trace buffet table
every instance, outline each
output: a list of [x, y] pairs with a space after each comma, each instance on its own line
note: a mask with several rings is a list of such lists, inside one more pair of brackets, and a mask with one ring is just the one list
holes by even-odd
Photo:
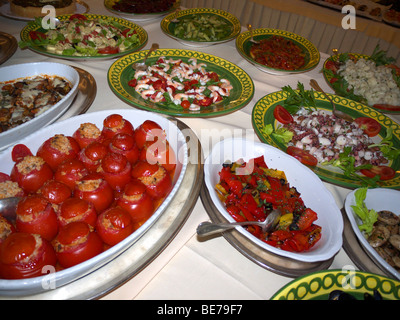
[[[91, 291], [82, 291], [75, 297], [66, 287], [64, 294], [52, 295], [51, 291], [34, 298], [66, 298], [144, 299], [268, 299], [283, 286], [294, 279], [266, 269], [244, 256], [221, 236], [205, 240], [199, 239], [196, 234], [196, 228], [199, 223], [210, 219], [199, 196], [188, 210], [190, 215], [164, 249], [155, 255], [150, 263], [134, 274], [127, 274], [116, 282], [111, 283], [109, 288]], [[233, 113], [213, 118], [178, 118], [194, 132], [202, 145], [204, 158], [208, 155], [212, 147], [204, 130], [212, 129], [226, 136], [233, 135], [241, 132], [254, 136], [251, 119], [252, 108], [256, 102], [266, 94], [279, 90], [287, 84], [295, 88], [299, 80], [309, 89], [309, 79], [317, 79], [324, 90], [332, 92], [319, 72], [328, 54], [321, 52], [321, 59], [319, 65], [311, 71], [295, 76], [275, 76], [262, 72], [242, 58], [235, 48], [235, 42], [231, 41], [226, 43], [197, 49], [198, 50], [227, 59], [240, 67], [250, 75], [255, 84], [255, 94], [250, 103], [242, 109]], [[113, 60], [94, 62], [89, 60], [80, 62], [55, 59], [26, 50], [22, 50], [18, 48], [13, 56], [1, 65], [4, 66], [35, 61], [52, 61], [64, 63], [86, 70], [93, 76], [97, 87], [97, 92], [92, 103], [86, 112], [89, 113], [102, 110], [127, 109], [134, 108], [119, 99], [111, 90], [107, 82], [107, 72]], [[148, 32], [149, 40], [144, 49], [149, 49], [152, 43], [158, 43], [161, 48], [178, 48], [191, 49], [170, 38], [162, 33], [160, 27], [160, 19], [138, 23]], [[0, 16], [0, 30], [13, 35], [18, 41], [20, 31], [27, 23]], [[342, 248], [334, 258], [329, 268], [334, 269], [350, 268], [359, 269]], [[342, 208], [345, 197], [352, 190], [339, 187], [328, 183], [324, 183], [334, 196], [338, 207]], [[86, 0], [91, 13], [111, 15], [98, 0]], [[400, 115], [388, 115], [393, 119], [400, 123]], [[380, 271], [371, 266], [374, 271]], [[87, 288], [92, 287], [88, 282]]]

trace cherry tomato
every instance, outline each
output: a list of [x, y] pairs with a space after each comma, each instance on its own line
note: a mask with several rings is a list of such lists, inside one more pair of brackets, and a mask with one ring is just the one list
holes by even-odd
[[15, 164], [12, 169], [10, 176], [13, 181], [17, 182], [20, 187], [27, 193], [33, 193], [37, 191], [46, 181], [53, 178], [53, 172], [51, 168], [41, 157], [33, 156], [25, 156], [24, 159]]
[[394, 178], [396, 174], [396, 171], [390, 167], [381, 165], [379, 166], [373, 166], [369, 169], [361, 169], [360, 172], [364, 175], [370, 178], [372, 178], [378, 175], [380, 176], [380, 180], [389, 180]]
[[39, 148], [36, 155], [42, 158], [49, 164], [51, 168], [55, 171], [57, 168], [63, 161], [68, 160], [75, 158], [78, 153], [80, 149], [79, 145], [74, 138], [60, 134], [57, 134], [52, 137], [46, 140]]
[[45, 240], [51, 241], [56, 235], [58, 231], [58, 223], [57, 216], [51, 204], [46, 199], [39, 195], [31, 195], [20, 200], [16, 209], [16, 227], [18, 231], [22, 232], [38, 234], [42, 236]]
[[26, 194], [23, 189], [19, 186], [17, 182], [11, 180], [9, 176], [4, 174], [4, 177], [0, 172], [0, 199], [11, 197], [22, 197], [26, 195]]
[[72, 136], [78, 143], [81, 149], [82, 149], [92, 142], [95, 141], [99, 140], [101, 136], [101, 131], [95, 124], [91, 123], [82, 123], [78, 129], [74, 132]]
[[38, 190], [39, 194], [43, 197], [49, 202], [53, 204], [60, 204], [71, 196], [72, 194], [71, 188], [65, 184], [59, 181], [55, 180], [49, 180], [44, 183], [44, 185]]
[[99, 170], [103, 175], [105, 179], [114, 190], [122, 190], [125, 185], [131, 180], [131, 164], [123, 154], [109, 152], [103, 159]]
[[69, 20], [75, 20], [73, 19], [83, 20], [87, 20], [87, 17], [85, 15], [79, 14], [72, 14], [69, 18]]
[[336, 74], [340, 66], [339, 63], [332, 60], [328, 60], [325, 65], [325, 68], [329, 70], [333, 71], [334, 74]]
[[176, 159], [174, 151], [167, 140], [161, 141], [157, 141], [154, 142], [150, 141], [146, 142], [146, 143], [141, 151], [139, 159], [143, 161], [147, 161], [148, 163], [153, 164], [157, 163], [163, 166], [170, 173], [174, 171], [176, 167]]
[[108, 152], [107, 147], [102, 143], [98, 141], [94, 141], [80, 151], [78, 155], [78, 158], [83, 164], [89, 172], [96, 172], [96, 171], [102, 160]]
[[137, 179], [138, 179], [146, 186], [148, 194], [155, 199], [160, 199], [164, 197], [171, 191], [172, 187], [172, 182], [170, 176], [164, 167], [158, 164], [150, 164], [146, 162], [142, 161], [138, 161], [136, 165], [132, 168], [132, 176]]
[[355, 121], [358, 125], [369, 137], [373, 137], [379, 134], [380, 130], [381, 130], [381, 126], [377, 120], [367, 117], [358, 117], [360, 118], [356, 118]]
[[111, 140], [108, 146], [109, 151], [117, 153], [119, 153], [125, 156], [131, 164], [135, 164], [138, 159], [139, 155], [139, 149], [137, 146], [133, 135], [128, 134], [124, 133], [119, 133], [114, 136]]
[[83, 221], [87, 223], [93, 227], [95, 227], [96, 222], [97, 218], [97, 213], [95, 209], [93, 204], [82, 199], [72, 197], [64, 201], [61, 205], [58, 211], [58, 218], [60, 226], [64, 226], [69, 223], [76, 221]]
[[132, 221], [131, 217], [127, 211], [122, 208], [118, 207], [112, 207], [102, 212], [98, 217], [96, 225], [96, 229], [98, 234], [104, 243], [112, 246], [118, 243], [130, 235], [134, 230], [134, 225]]
[[96, 51], [100, 54], [114, 54], [119, 53], [119, 48], [117, 47], [108, 46], [104, 48], [100, 48]]
[[46, 35], [42, 32], [33, 30], [29, 32], [29, 34], [30, 38], [34, 41], [37, 40], [41, 40], [46, 39]]
[[16, 232], [16, 230], [13, 224], [4, 217], [1, 214], [0, 216], [0, 244], [12, 233]]
[[289, 146], [286, 151], [288, 154], [292, 156], [298, 160], [302, 163], [306, 165], [313, 166], [315, 166], [319, 163], [318, 162], [317, 158], [313, 156], [306, 151], [299, 148], [293, 146]]
[[183, 100], [181, 103], [181, 107], [185, 109], [189, 109], [191, 104], [188, 100]]
[[18, 144], [14, 146], [12, 150], [12, 159], [14, 162], [18, 162], [22, 160], [26, 156], [31, 156], [33, 155], [29, 148], [26, 145], [22, 144]]
[[82, 162], [77, 159], [70, 159], [72, 160], [67, 160], [57, 167], [57, 169], [54, 174], [54, 179], [61, 182], [65, 184], [73, 190], [75, 187], [76, 181], [78, 181], [84, 176], [88, 174], [89, 172]]
[[57, 259], [53, 248], [50, 243], [37, 234], [33, 234], [18, 232], [9, 235], [5, 241], [1, 244], [0, 251], [0, 277], [6, 279], [20, 279], [36, 277], [43, 275], [43, 267], [48, 266], [56, 266]]
[[54, 248], [56, 252], [57, 258], [60, 265], [65, 268], [71, 267], [87, 260], [101, 253], [103, 249], [103, 242], [93, 228], [86, 223], [81, 221], [76, 221], [68, 224], [61, 228], [56, 238], [52, 242]]
[[293, 122], [293, 118], [291, 114], [283, 107], [281, 105], [277, 105], [274, 110], [273, 112], [275, 119], [282, 123], [283, 124], [288, 124]]
[[127, 211], [130, 215], [132, 219], [135, 223], [143, 224], [154, 212], [155, 208], [153, 201], [146, 191], [147, 189], [145, 185], [137, 179], [132, 179], [125, 187], [123, 192], [121, 196], [117, 199], [116, 204]]
[[133, 135], [134, 131], [133, 125], [127, 120], [122, 117], [121, 115], [117, 114], [113, 114], [107, 117], [104, 119], [103, 124], [102, 134], [106, 140], [112, 138], [115, 134], [120, 133], [125, 133]]
[[98, 213], [104, 210], [111, 205], [114, 199], [114, 195], [113, 190], [109, 184], [100, 173], [90, 173], [77, 182], [74, 192], [74, 197], [80, 198], [92, 203]]
[[143, 148], [144, 144], [148, 141], [154, 141], [158, 139], [163, 140], [167, 139], [166, 138], [165, 132], [163, 130], [160, 125], [155, 122], [151, 120], [145, 120], [140, 126], [136, 128], [134, 136], [135, 138], [136, 143], [139, 149]]

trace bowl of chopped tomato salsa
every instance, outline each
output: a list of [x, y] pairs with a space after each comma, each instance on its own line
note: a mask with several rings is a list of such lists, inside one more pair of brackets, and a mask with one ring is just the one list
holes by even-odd
[[205, 184], [213, 202], [224, 220], [231, 222], [240, 221], [263, 221], [273, 209], [279, 209], [282, 213], [278, 224], [270, 233], [263, 233], [261, 229], [254, 226], [244, 227], [237, 227], [237, 231], [241, 233], [261, 248], [281, 256], [305, 262], [325, 261], [331, 258], [340, 250], [342, 243], [343, 218], [333, 196], [326, 188], [318, 177], [310, 169], [283, 152], [271, 146], [257, 142], [237, 138], [223, 140], [215, 145], [205, 162]]

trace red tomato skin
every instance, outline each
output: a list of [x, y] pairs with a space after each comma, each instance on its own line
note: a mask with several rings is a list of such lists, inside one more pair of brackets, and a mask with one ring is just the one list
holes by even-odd
[[112, 207], [102, 212], [98, 217], [96, 224], [96, 229], [98, 234], [104, 243], [113, 246], [121, 241], [130, 235], [134, 230], [134, 225], [132, 221], [131, 217], [127, 211], [119, 207]]
[[147, 192], [153, 199], [160, 199], [164, 197], [171, 191], [172, 187], [172, 181], [170, 176], [168, 172], [161, 165], [157, 164], [150, 164], [144, 161], [140, 161], [132, 168], [132, 174], [133, 178], [139, 179], [146, 186]]
[[396, 174], [396, 171], [390, 167], [386, 166], [372, 166], [372, 168], [370, 169], [361, 169], [360, 172], [364, 175], [370, 178], [374, 178], [377, 174], [378, 175], [380, 176], [380, 180], [384, 181], [385, 180], [389, 180], [394, 178]]
[[113, 47], [110, 46], [100, 49], [97, 50], [99, 54], [114, 54], [119, 53], [119, 51], [118, 47]]
[[111, 139], [112, 137], [118, 133], [125, 133], [133, 135], [134, 131], [134, 127], [133, 126], [129, 121], [125, 119], [120, 115], [116, 114], [109, 115], [103, 122], [102, 136], [103, 136], [105, 140]]
[[303, 150], [295, 147], [293, 146], [289, 146], [286, 152], [298, 160], [302, 163], [306, 165], [312, 166], [316, 166], [318, 164], [318, 160], [313, 156], [306, 151]]
[[18, 144], [14, 146], [12, 150], [12, 159], [14, 162], [18, 162], [28, 155], [32, 156], [33, 155], [29, 148], [26, 145], [22, 144]]
[[374, 136], [378, 135], [381, 129], [381, 125], [374, 119], [367, 117], [358, 117], [360, 118], [356, 118], [355, 121], [364, 132], [366, 134], [370, 137], [374, 137]]
[[16, 213], [16, 227], [18, 231], [28, 233], [38, 234], [50, 242], [57, 234], [58, 230], [58, 221], [57, 216], [51, 204], [44, 198], [38, 195], [31, 195], [20, 200], [17, 206]]
[[139, 149], [143, 148], [144, 144], [148, 141], [154, 141], [157, 139], [165, 140], [166, 138], [165, 132], [163, 130], [160, 125], [155, 122], [151, 120], [145, 120], [140, 126], [136, 128], [134, 135], [135, 140], [137, 145]]
[[141, 149], [139, 160], [143, 161], [147, 161], [148, 163], [153, 164], [157, 163], [163, 166], [170, 173], [174, 171], [176, 167], [176, 158], [175, 153], [167, 140], [162, 141], [156, 140], [158, 141], [150, 141], [146, 142], [142, 150]]
[[13, 181], [17, 182], [22, 189], [27, 193], [33, 193], [37, 191], [45, 182], [53, 178], [53, 172], [50, 166], [46, 163], [43, 164], [40, 169], [35, 168], [28, 173], [25, 174], [20, 172], [18, 168], [17, 162], [13, 167], [10, 176]]
[[105, 179], [114, 190], [122, 190], [125, 185], [131, 180], [131, 164], [123, 154], [109, 152], [103, 159], [101, 165], [101, 171]]
[[78, 181], [89, 173], [88, 169], [84, 165], [80, 160], [76, 158], [77, 159], [73, 159], [65, 161], [60, 165], [58, 167], [54, 174], [54, 179], [61, 182], [65, 184], [73, 190], [75, 187], [76, 181]]
[[60, 227], [62, 227], [69, 223], [76, 221], [81, 221], [85, 222], [94, 228], [96, 223], [97, 217], [97, 213], [93, 204], [82, 199], [73, 197], [64, 201], [61, 205], [58, 211], [58, 219]]
[[[44, 275], [42, 272], [44, 266], [56, 266], [57, 259], [53, 248], [49, 242], [37, 235], [28, 234], [28, 233], [17, 232], [12, 234], [1, 244], [0, 251], [0, 277], [4, 279], [22, 279], [35, 277]], [[36, 241], [40, 241], [42, 242], [35, 252]], [[29, 258], [28, 262], [22, 262], [21, 260], [27, 257]]]
[[[104, 210], [111, 205], [114, 199], [114, 194], [113, 190], [109, 184], [104, 178], [101, 174], [96, 173], [92, 173], [84, 177], [79, 181], [75, 187], [74, 192], [74, 197], [80, 198], [92, 203], [96, 209], [97, 213], [99, 213]], [[97, 180], [101, 181], [98, 187], [91, 190], [84, 190], [80, 186], [80, 184], [85, 183], [92, 181], [96, 181]]]
[[55, 171], [60, 164], [64, 161], [69, 160], [75, 158], [80, 150], [79, 144], [77, 143], [75, 139], [69, 136], [66, 137], [69, 142], [71, 148], [70, 148], [68, 152], [64, 152], [59, 150], [52, 146], [53, 144], [57, 145], [62, 135], [55, 135], [44, 142], [39, 148], [37, 152], [37, 156], [41, 157], [49, 164], [51, 168]]
[[76, 140], [80, 147], [82, 149], [91, 143], [95, 141], [96, 141], [100, 140], [101, 136], [101, 131], [97, 127], [97, 126], [91, 123], [83, 123], [85, 124], [81, 124], [79, 128], [73, 133], [72, 137]]
[[110, 141], [109, 145], [108, 146], [108, 150], [111, 152], [119, 153], [125, 156], [131, 164], [135, 164], [137, 161], [139, 157], [139, 149], [137, 146], [134, 138], [133, 135], [128, 134], [124, 133], [119, 133], [114, 136]]
[[78, 158], [84, 165], [89, 172], [96, 172], [97, 169], [100, 164], [102, 159], [104, 158], [108, 151], [106, 146], [102, 143], [98, 141], [94, 141], [96, 142], [91, 143], [86, 147], [81, 150], [78, 155]]
[[123, 194], [116, 200], [116, 205], [126, 210], [130, 215], [134, 223], [142, 223], [148, 219], [155, 211], [155, 206], [151, 197], [147, 194], [146, 187], [143, 183], [136, 179], [134, 179], [125, 186]]
[[274, 110], [273, 112], [275, 119], [284, 124], [288, 124], [293, 122], [294, 121], [292, 116], [285, 108], [280, 105], [277, 105]]
[[57, 259], [60, 265], [65, 268], [71, 267], [87, 260], [101, 253], [103, 249], [103, 242], [95, 231], [87, 223], [80, 221], [72, 222], [61, 228], [56, 238], [52, 242], [54, 248], [55, 248]]
[[49, 180], [44, 183], [44, 185], [39, 189], [39, 193], [49, 202], [53, 204], [60, 204], [71, 196], [72, 194], [71, 188], [65, 184], [59, 181], [55, 180]]

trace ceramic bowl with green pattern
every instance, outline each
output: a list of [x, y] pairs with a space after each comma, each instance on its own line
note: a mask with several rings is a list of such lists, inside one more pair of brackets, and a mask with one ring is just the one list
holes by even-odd
[[[165, 34], [187, 46], [198, 47], [204, 47], [222, 43], [232, 40], [239, 35], [242, 27], [238, 18], [230, 13], [223, 10], [211, 8], [192, 8], [173, 12], [168, 15], [162, 20], [160, 25], [162, 30]], [[224, 29], [231, 31], [218, 39], [210, 41], [203, 37], [197, 37], [189, 38], [179, 34], [175, 34], [176, 29], [180, 21], [184, 19], [188, 20], [201, 17], [202, 16], [206, 17], [209, 21], [209, 17], [216, 19], [224, 24]], [[179, 22], [173, 22], [177, 20]]]
[[372, 296], [374, 289], [378, 291], [383, 300], [400, 300], [400, 282], [387, 277], [371, 273], [353, 270], [349, 268], [348, 270], [330, 270], [317, 272], [300, 277], [287, 284], [272, 296], [271, 300], [328, 300], [330, 293], [337, 290], [347, 293], [357, 300], [363, 300], [366, 293]]
[[[252, 32], [248, 31], [241, 33], [236, 39], [236, 47], [239, 53], [248, 61], [257, 67], [261, 71], [277, 75], [284, 75], [301, 73], [309, 71], [316, 67], [320, 60], [320, 54], [315, 45], [305, 38], [297, 34], [283, 30], [275, 29], [268, 29], [263, 28], [259, 29], [254, 29]], [[287, 70], [269, 67], [269, 66], [258, 63], [251, 57], [250, 52], [251, 47], [254, 45], [251, 41], [253, 35], [254, 40], [258, 41], [269, 38], [273, 36], [280, 36], [300, 47], [305, 55], [305, 63], [301, 68], [294, 70]]]
[[118, 97], [129, 104], [142, 109], [174, 116], [187, 117], [214, 117], [230, 113], [240, 109], [247, 105], [251, 100], [254, 94], [254, 83], [248, 74], [236, 65], [222, 58], [201, 52], [189, 50], [177, 49], [158, 49], [150, 54], [146, 62], [147, 65], [154, 63], [161, 57], [171, 58], [175, 60], [181, 59], [184, 62], [194, 58], [200, 63], [206, 64], [205, 69], [210, 72], [216, 72], [220, 77], [229, 80], [233, 88], [230, 92], [229, 97], [208, 107], [203, 107], [197, 111], [186, 109], [171, 109], [162, 104], [149, 101], [144, 99], [136, 92], [134, 88], [128, 85], [128, 82], [134, 78], [135, 71], [132, 67], [132, 63], [142, 62], [148, 50], [145, 50], [127, 55], [119, 59], [112, 64], [108, 71], [108, 82], [111, 89]]
[[[60, 58], [70, 60], [91, 60], [95, 61], [115, 58], [137, 51], [144, 47], [148, 39], [148, 35], [146, 31], [140, 26], [132, 22], [119, 18], [104, 15], [90, 14], [83, 15], [89, 20], [97, 20], [101, 19], [110, 21], [112, 23], [117, 23], [128, 28], [135, 30], [139, 38], [139, 41], [137, 45], [125, 51], [117, 53], [109, 54], [105, 54], [93, 56], [78, 56], [58, 54], [47, 50], [42, 46], [29, 45], [28, 48], [35, 52], [49, 56], [55, 58]], [[35, 31], [45, 33], [49, 30], [44, 29], [40, 23], [34, 22], [29, 22], [21, 31], [20, 36], [22, 41], [27, 41], [31, 40], [30, 32]], [[70, 13], [69, 15], [65, 15], [57, 16], [58, 21], [67, 21], [71, 17]]]
[[[349, 59], [351, 58], [355, 60], [363, 59], [368, 60], [372, 58], [367, 55], [352, 53], [347, 54], [339, 54], [331, 56], [324, 61], [322, 72], [324, 77], [328, 85], [334, 90], [336, 94], [340, 95], [340, 92], [337, 91], [332, 83], [337, 79], [333, 79], [341, 76], [334, 72], [332, 72], [331, 68], [332, 62], [336, 63], [340, 61], [346, 61], [346, 58]], [[400, 114], [400, 106], [391, 105], [387, 104], [375, 104], [371, 106], [371, 107], [385, 113]], [[391, 68], [396, 68], [395, 66], [391, 65]], [[397, 72], [400, 72], [399, 68]], [[362, 100], [361, 102], [365, 103]], [[366, 98], [361, 97], [364, 99]]]
[[[263, 97], [255, 104], [252, 114], [252, 123], [255, 131], [260, 140], [276, 147], [286, 152], [287, 146], [272, 135], [267, 135], [262, 131], [267, 124], [272, 124], [274, 130], [278, 124], [274, 116], [273, 112], [276, 106], [283, 103], [287, 97], [287, 93], [283, 91], [279, 91], [267, 95]], [[400, 126], [393, 120], [381, 113], [367, 106], [345, 98], [335, 95], [328, 94], [336, 105], [337, 109], [345, 112], [355, 118], [363, 116], [372, 118], [379, 122], [381, 126], [381, 130], [378, 136], [374, 137], [374, 141], [378, 142], [385, 137], [388, 128], [393, 128], [393, 146], [400, 149]], [[358, 188], [362, 186], [362, 181], [345, 176], [341, 170], [330, 165], [323, 165], [319, 164], [314, 167], [309, 167], [323, 180], [347, 188]], [[328, 111], [332, 111], [332, 106], [329, 100], [321, 93], [313, 91], [316, 104], [318, 109], [323, 109]], [[382, 188], [391, 188], [395, 189], [400, 188], [400, 174], [398, 171], [393, 179], [384, 181], [378, 181], [377, 184]], [[400, 159], [396, 159], [391, 161], [388, 165], [396, 171], [400, 169]]]

